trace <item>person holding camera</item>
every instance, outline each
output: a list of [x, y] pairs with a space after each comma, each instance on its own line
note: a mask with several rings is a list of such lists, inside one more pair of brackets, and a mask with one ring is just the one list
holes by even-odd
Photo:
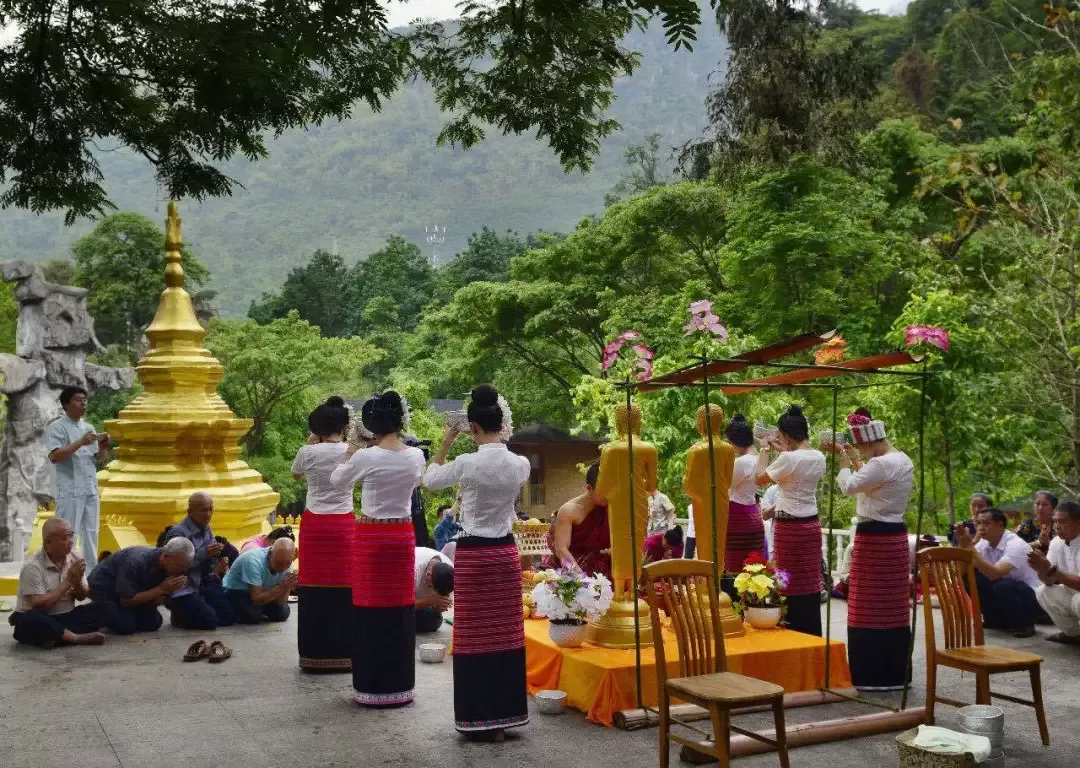
[[70, 523], [78, 539], [88, 571], [97, 564], [99, 512], [97, 481], [97, 464], [106, 461], [110, 444], [109, 435], [105, 433], [97, 434], [92, 426], [83, 419], [88, 406], [87, 391], [79, 386], [69, 386], [62, 389], [59, 400], [65, 414], [50, 423], [45, 432], [46, 451], [50, 462], [54, 465], [56, 477], [55, 516]]

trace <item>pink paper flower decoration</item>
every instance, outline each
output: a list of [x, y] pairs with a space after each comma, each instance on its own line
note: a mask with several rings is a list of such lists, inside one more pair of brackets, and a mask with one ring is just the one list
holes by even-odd
[[[612, 341], [605, 345], [602, 356], [601, 365], [602, 373], [610, 370], [618, 361], [623, 348], [627, 342], [641, 338], [641, 334], [633, 330], [628, 330], [621, 333]], [[637, 374], [638, 380], [644, 380], [652, 377], [654, 353], [646, 344], [638, 342], [630, 347], [637, 357], [631, 366], [631, 371]]]
[[945, 352], [949, 351], [949, 332], [945, 329], [938, 326], [912, 325], [904, 329], [906, 347], [914, 347], [925, 343], [938, 348]]
[[847, 421], [850, 426], [862, 426], [870, 423], [871, 419], [862, 414], [856, 413], [852, 413], [847, 417]]
[[712, 311], [712, 302], [708, 300], [698, 300], [690, 304], [688, 309], [691, 315], [691, 320], [684, 326], [685, 336], [697, 332], [710, 333], [715, 337], [719, 338], [721, 342], [726, 342], [728, 338], [728, 332], [725, 326], [720, 323], [719, 319]]

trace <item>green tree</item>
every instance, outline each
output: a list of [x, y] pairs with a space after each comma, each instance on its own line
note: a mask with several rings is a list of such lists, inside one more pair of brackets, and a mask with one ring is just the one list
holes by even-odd
[[59, 285], [69, 285], [73, 284], [75, 276], [75, 265], [68, 259], [55, 258], [48, 261], [41, 265], [43, 275], [46, 281]]
[[[485, 226], [480, 232], [470, 235], [466, 249], [455, 256], [454, 260], [438, 269], [436, 275], [435, 300], [440, 304], [448, 304], [457, 290], [473, 282], [505, 282], [508, 278], [511, 259], [525, 252], [529, 244], [515, 232], [508, 231], [501, 235]], [[529, 241], [536, 245], [535, 239]]]
[[620, 179], [609, 193], [605, 195], [605, 207], [609, 206], [627, 197], [635, 195], [666, 183], [668, 174], [661, 171], [659, 158], [661, 134], [653, 133], [647, 136], [644, 143], [640, 145], [632, 145], [625, 150], [623, 156], [626, 169]]
[[[74, 283], [89, 290], [88, 307], [95, 320], [95, 328], [99, 339], [105, 344], [119, 344], [133, 350], [154, 317], [164, 283], [165, 256], [163, 231], [153, 222], [140, 214], [123, 212], [105, 217], [91, 233], [77, 241], [72, 248], [75, 265]], [[186, 284], [196, 300], [197, 309], [205, 317], [209, 312], [207, 302], [214, 295], [197, 290], [209, 280], [209, 273], [186, 245], [181, 254]]]
[[238, 0], [178, 0], [167, 4], [138, 0], [118, 4], [102, 0], [66, 1], [20, 0], [5, 4], [1, 20], [11, 32], [2, 45], [0, 91], [9, 116], [0, 135], [0, 180], [6, 182], [0, 203], [41, 211], [62, 208], [70, 219], [110, 208], [98, 159], [87, 146], [106, 139], [149, 160], [171, 198], [199, 198], [229, 194], [235, 184], [217, 165], [237, 154], [253, 159], [266, 156], [265, 136], [350, 115], [358, 101], [375, 111], [405, 82], [418, 73], [431, 84], [438, 105], [453, 116], [440, 138], [466, 147], [480, 140], [489, 125], [506, 134], [533, 131], [546, 139], [566, 166], [588, 168], [601, 140], [619, 127], [605, 115], [617, 77], [631, 73], [638, 56], [619, 44], [631, 29], [659, 16], [675, 47], [692, 42], [701, 13], [696, 1], [684, 0], [521, 4], [507, 0], [489, 4], [466, 3], [462, 20], [450, 26], [429, 22], [404, 33], [388, 29], [385, 7], [377, 3]]
[[16, 349], [16, 335], [19, 310], [19, 304], [14, 298], [14, 283], [0, 283], [0, 353], [14, 354]]
[[365, 319], [364, 314], [370, 302], [377, 297], [387, 297], [397, 304], [397, 322], [403, 329], [413, 329], [418, 322], [421, 310], [431, 299], [434, 286], [433, 271], [417, 246], [396, 235], [388, 237], [385, 248], [370, 255], [350, 268], [344, 290], [344, 299], [351, 312], [349, 328], [352, 333], [361, 333], [371, 327]]
[[343, 391], [351, 384], [361, 381], [368, 366], [380, 359], [383, 353], [366, 341], [358, 338], [343, 339], [323, 337], [317, 328], [299, 317], [297, 312], [290, 313], [263, 326], [252, 320], [240, 321], [213, 320], [210, 325], [206, 345], [225, 367], [225, 373], [218, 387], [221, 396], [240, 415], [254, 420], [254, 425], [244, 440], [248, 456], [265, 452], [267, 435], [272, 422], [286, 413], [302, 413], [303, 419], [314, 404], [312, 398]]
[[300, 317], [318, 327], [324, 336], [345, 336], [349, 315], [348, 308], [343, 300], [342, 287], [346, 282], [348, 270], [340, 256], [320, 249], [316, 250], [308, 264], [291, 269], [282, 287], [277, 293], [265, 294], [259, 302], [252, 301], [247, 316], [264, 325], [293, 311], [298, 312]]

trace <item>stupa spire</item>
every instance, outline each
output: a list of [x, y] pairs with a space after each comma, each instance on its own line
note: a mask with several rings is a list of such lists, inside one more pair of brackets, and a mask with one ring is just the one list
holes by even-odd
[[145, 390], [113, 420], [106, 422], [106, 429], [118, 443], [115, 460], [99, 473], [102, 515], [114, 514], [131, 519], [151, 544], [166, 526], [184, 517], [188, 496], [196, 490], [209, 491], [215, 500], [214, 531], [236, 541], [258, 532], [280, 497], [240, 457], [238, 442], [252, 426], [252, 420], [237, 418], [215, 390], [224, 372], [221, 364], [203, 345], [207, 333], [197, 320], [190, 296], [184, 288], [181, 223], [176, 203], [169, 202], [166, 223], [164, 288], [153, 321], [146, 331], [151, 346], [135, 371]]

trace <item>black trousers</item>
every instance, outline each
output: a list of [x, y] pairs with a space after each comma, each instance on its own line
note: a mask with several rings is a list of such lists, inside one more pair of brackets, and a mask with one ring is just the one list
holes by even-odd
[[78, 606], [66, 613], [52, 614], [39, 610], [12, 613], [8, 621], [14, 628], [14, 638], [17, 642], [40, 647], [52, 646], [62, 642], [65, 630], [77, 634], [83, 634], [99, 630], [104, 623], [99, 609], [93, 604]]
[[123, 606], [116, 602], [108, 600], [95, 601], [92, 603], [100, 609], [104, 626], [117, 635], [128, 635], [140, 632], [158, 631], [163, 622], [162, 616], [156, 602], [152, 602], [129, 606]]
[[281, 604], [271, 601], [260, 606], [256, 606], [252, 603], [249, 592], [245, 590], [227, 589], [225, 593], [235, 613], [237, 623], [244, 624], [259, 624], [265, 620], [275, 622], [283, 622], [290, 616], [291, 610], [289, 604]]
[[235, 612], [223, 589], [219, 579], [213, 577], [201, 585], [198, 592], [171, 599], [168, 605], [170, 609], [174, 626], [179, 628], [201, 630], [213, 630], [217, 628], [232, 625], [236, 620]]
[[1045, 615], [1038, 603], [1033, 589], [1025, 583], [1009, 578], [1003, 578], [993, 581], [980, 572], [976, 571], [976, 584], [985, 628], [1012, 631], [1024, 630], [1033, 626], [1037, 619]]
[[443, 623], [443, 616], [441, 612], [429, 607], [415, 610], [415, 624], [416, 632], [421, 633], [431, 633], [437, 631]]

